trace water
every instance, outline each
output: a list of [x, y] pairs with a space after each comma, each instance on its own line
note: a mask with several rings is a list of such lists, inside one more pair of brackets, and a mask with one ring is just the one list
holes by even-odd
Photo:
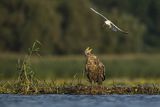
[[28, 96], [22, 95], [16, 95], [4, 94], [0, 94], [0, 107], [160, 107], [160, 95], [50, 95], [52, 94], [46, 95], [26, 95]]

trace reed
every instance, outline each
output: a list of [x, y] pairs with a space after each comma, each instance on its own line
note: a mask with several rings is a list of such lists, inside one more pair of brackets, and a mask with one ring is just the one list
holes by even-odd
[[34, 72], [32, 68], [31, 60], [31, 56], [35, 54], [36, 55], [40, 55], [38, 54], [39, 50], [40, 41], [39, 43], [39, 41], [35, 41], [32, 46], [33, 47], [29, 48], [29, 51], [27, 55], [22, 59], [18, 59], [17, 70], [19, 73], [18, 80], [14, 83], [16, 83], [14, 89], [15, 87], [15, 91], [18, 92], [26, 94], [29, 93], [30, 90], [33, 89], [36, 91], [37, 90], [36, 88], [37, 80], [34, 74]]

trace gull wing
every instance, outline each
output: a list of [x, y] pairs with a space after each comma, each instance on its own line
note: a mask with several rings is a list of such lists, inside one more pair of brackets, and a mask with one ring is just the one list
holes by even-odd
[[111, 29], [116, 32], [119, 31], [123, 33], [128, 34], [128, 32], [126, 32], [117, 27], [114, 23], [111, 23]]
[[91, 10], [102, 17], [106, 20], [108, 20], [105, 16], [101, 14], [92, 8], [90, 8]]
[[[119, 31], [125, 34], [128, 34], [128, 32], [126, 32], [117, 27], [114, 23], [111, 22], [111, 29], [116, 32]], [[106, 20], [108, 20], [105, 16], [101, 14], [92, 8], [90, 8], [91, 10], [102, 17]]]

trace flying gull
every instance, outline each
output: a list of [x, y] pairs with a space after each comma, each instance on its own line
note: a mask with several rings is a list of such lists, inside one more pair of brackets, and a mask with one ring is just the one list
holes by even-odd
[[119, 31], [125, 34], [128, 34], [128, 32], [126, 32], [117, 27], [116, 25], [109, 20], [103, 15], [98, 12], [92, 8], [90, 8], [91, 10], [105, 19], [105, 23], [108, 27], [109, 25], [109, 28], [116, 32]]

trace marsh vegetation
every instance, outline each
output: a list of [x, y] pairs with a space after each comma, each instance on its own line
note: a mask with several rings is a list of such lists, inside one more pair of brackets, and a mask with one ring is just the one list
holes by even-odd
[[[157, 62], [159, 61], [160, 57], [159, 55], [153, 56], [148, 57], [148, 55], [138, 56], [120, 56], [122, 57], [116, 56], [101, 56], [108, 69], [106, 69], [106, 75], [107, 79], [102, 85], [90, 84], [85, 77], [84, 72], [84, 61], [83, 57], [73, 57], [68, 56], [64, 57], [48, 57], [44, 59], [39, 54], [39, 45], [42, 44], [38, 41], [35, 41], [32, 46], [29, 50], [28, 54], [22, 57], [16, 56], [5, 57], [1, 56], [3, 61], [0, 65], [6, 66], [1, 68], [1, 69], [9, 67], [11, 65], [16, 68], [14, 60], [18, 59], [17, 68], [15, 74], [17, 76], [12, 76], [10, 73], [11, 79], [9, 80], [4, 76], [8, 74], [3, 75], [2, 76], [3, 72], [0, 73], [3, 78], [0, 83], [0, 93], [26, 94], [160, 94], [160, 83], [159, 85], [160, 80], [158, 78], [160, 74], [158, 73], [159, 67]], [[11, 64], [8, 64], [6, 59], [10, 59], [8, 61]], [[146, 79], [137, 79], [141, 77]], [[13, 68], [10, 72], [14, 72]], [[48, 76], [48, 78], [45, 77]]]

